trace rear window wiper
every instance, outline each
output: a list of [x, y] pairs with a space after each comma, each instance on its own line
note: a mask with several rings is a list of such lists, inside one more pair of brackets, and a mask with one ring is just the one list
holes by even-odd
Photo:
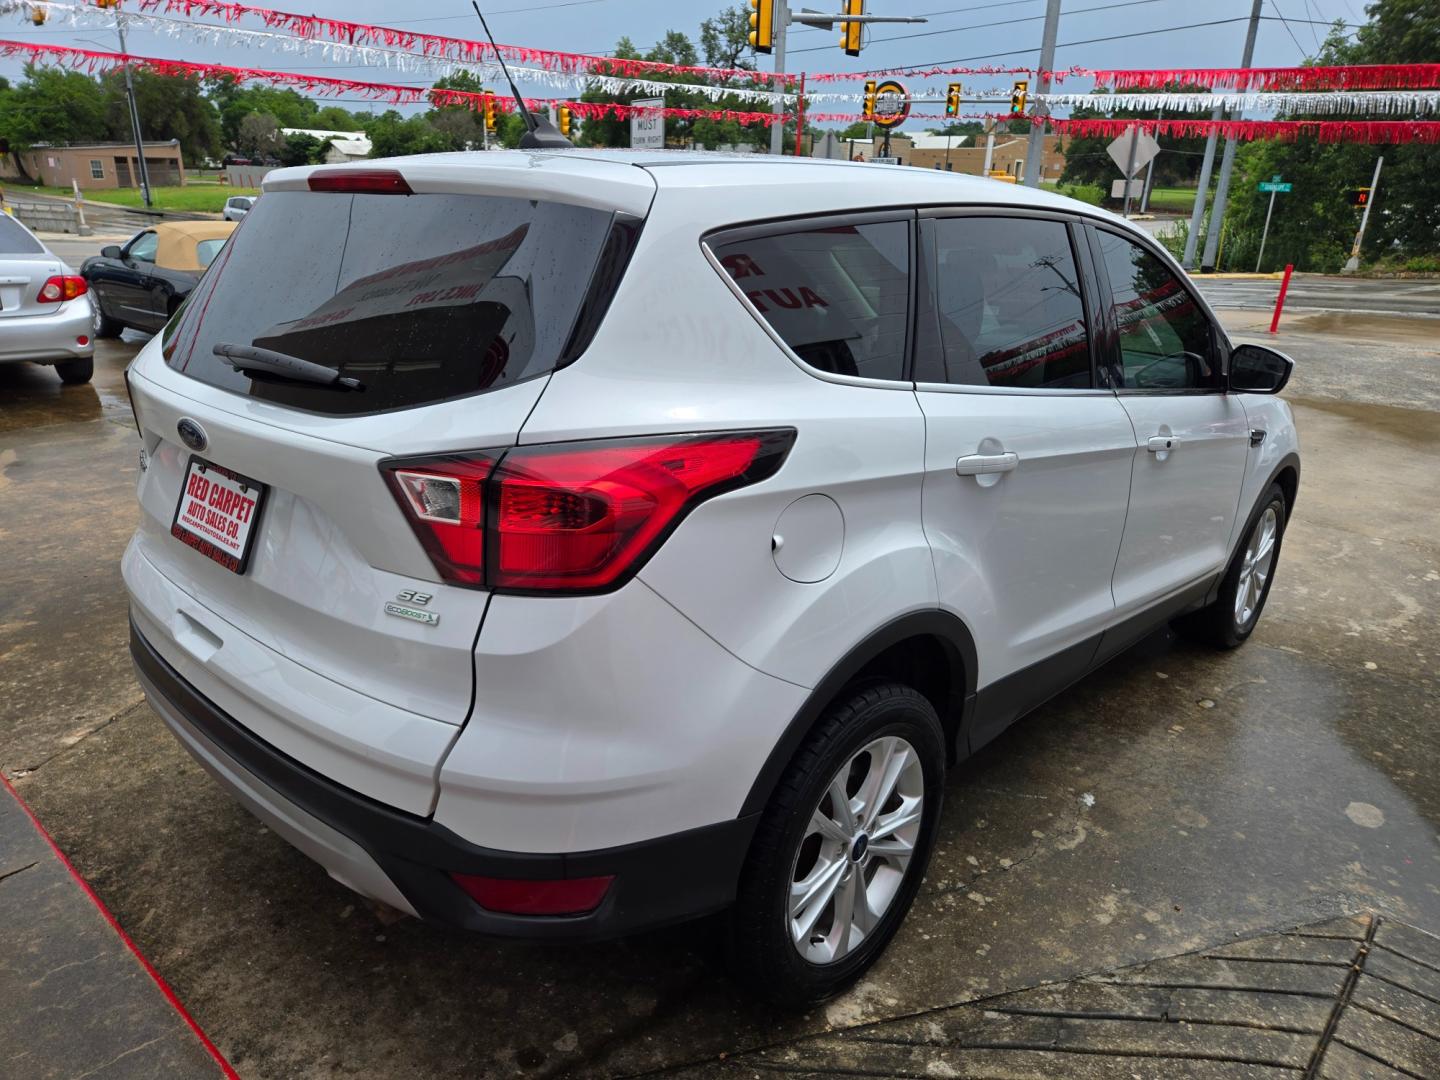
[[283, 353], [259, 347], [220, 342], [213, 345], [212, 354], [224, 358], [235, 370], [247, 373], [256, 372], [291, 380], [347, 390], [364, 391], [364, 384], [354, 378], [342, 377], [338, 370]]

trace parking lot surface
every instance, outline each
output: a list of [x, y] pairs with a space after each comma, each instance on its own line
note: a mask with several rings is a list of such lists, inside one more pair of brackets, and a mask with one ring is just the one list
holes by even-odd
[[[592, 948], [490, 942], [376, 914], [235, 805], [191, 762], [144, 703], [131, 675], [118, 558], [133, 527], [137, 444], [120, 372], [140, 340], [101, 343], [93, 385], [64, 388], [47, 368], [0, 369], [0, 767], [242, 1077], [632, 1075], [657, 1071], [762, 1068], [837, 1070], [842, 1039], [847, 1070], [884, 1074], [970, 1075], [932, 1046], [900, 1068], [893, 1041], [853, 1047], [886, 1021], [934, 1014], [942, 1032], [965, 1032], [989, 1018], [966, 1004], [1233, 944], [1260, 934], [1374, 912], [1379, 926], [1440, 930], [1440, 628], [1440, 347], [1432, 321], [1319, 311], [1288, 318], [1276, 344], [1298, 360], [1289, 389], [1306, 458], [1300, 491], [1268, 609], [1249, 645], [1221, 655], [1159, 633], [1017, 725], [951, 776], [936, 856], [911, 916], [887, 955], [853, 992], [805, 1015], [784, 1017], [746, 1002], [723, 975], [722, 934], [708, 921]], [[1258, 312], [1225, 313], [1235, 336], [1265, 340]], [[1160, 1071], [1153, 1076], [1264, 1076], [1242, 1061], [1226, 1072]], [[914, 1020], [898, 1037], [923, 1046]], [[1301, 1034], [1315, 1042], [1313, 1009]]]

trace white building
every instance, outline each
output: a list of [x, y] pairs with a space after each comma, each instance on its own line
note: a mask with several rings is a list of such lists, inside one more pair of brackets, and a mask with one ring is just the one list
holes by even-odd
[[313, 129], [281, 128], [281, 135], [302, 134], [311, 136], [322, 142], [330, 144], [325, 155], [325, 162], [331, 164], [351, 162], [369, 157], [372, 147], [369, 137], [363, 131], [336, 131]]

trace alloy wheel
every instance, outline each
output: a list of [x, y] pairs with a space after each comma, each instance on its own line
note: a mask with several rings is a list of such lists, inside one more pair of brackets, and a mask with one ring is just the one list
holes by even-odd
[[1256, 615], [1273, 567], [1278, 530], [1278, 515], [1274, 504], [1267, 507], [1253, 530], [1243, 556], [1235, 597], [1235, 621], [1237, 628], [1244, 629]]
[[792, 944], [806, 961], [827, 965], [848, 956], [873, 932], [897, 896], [910, 868], [922, 825], [924, 798], [924, 774], [919, 755], [909, 742], [895, 735], [874, 740], [854, 753], [834, 775], [811, 814], [792, 867], [785, 920]]

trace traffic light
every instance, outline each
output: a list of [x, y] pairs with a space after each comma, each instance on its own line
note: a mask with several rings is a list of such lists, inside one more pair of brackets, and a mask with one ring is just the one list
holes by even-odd
[[30, 15], [32, 23], [36, 26], [40, 26], [44, 25], [48, 17], [45, 9], [37, 6], [32, 8]]
[[568, 138], [571, 134], [572, 120], [572, 115], [571, 110], [568, 106], [562, 105], [558, 109], [558, 126], [562, 135]]
[[489, 90], [482, 90], [484, 96], [483, 110], [484, 124], [487, 131], [492, 133], [496, 130], [497, 110], [495, 98]]
[[95, 0], [95, 7], [102, 9], [118, 8], [119, 6], [120, 0]]
[[[842, 35], [840, 39], [840, 43], [845, 54], [849, 56], [860, 56], [862, 43], [863, 22], [842, 22]], [[859, 16], [864, 14], [865, 0], [844, 0], [843, 11], [845, 15]]]
[[1369, 204], [1370, 196], [1370, 188], [1359, 188], [1350, 190], [1347, 194], [1347, 200], [1350, 205], [1358, 207], [1364, 207]]
[[1026, 111], [1028, 95], [1028, 80], [1022, 80], [1014, 82], [1010, 103], [1010, 115], [1015, 116], [1023, 116]]
[[949, 117], [959, 116], [962, 88], [960, 83], [948, 83], [945, 111], [945, 115]]
[[752, 10], [749, 16], [750, 31], [748, 36], [749, 44], [758, 53], [769, 53], [773, 52], [774, 22], [776, 0], [749, 0]]
[[877, 93], [877, 82], [873, 80], [867, 80], [864, 86], [864, 92], [862, 112], [862, 118], [867, 119], [874, 119]]

